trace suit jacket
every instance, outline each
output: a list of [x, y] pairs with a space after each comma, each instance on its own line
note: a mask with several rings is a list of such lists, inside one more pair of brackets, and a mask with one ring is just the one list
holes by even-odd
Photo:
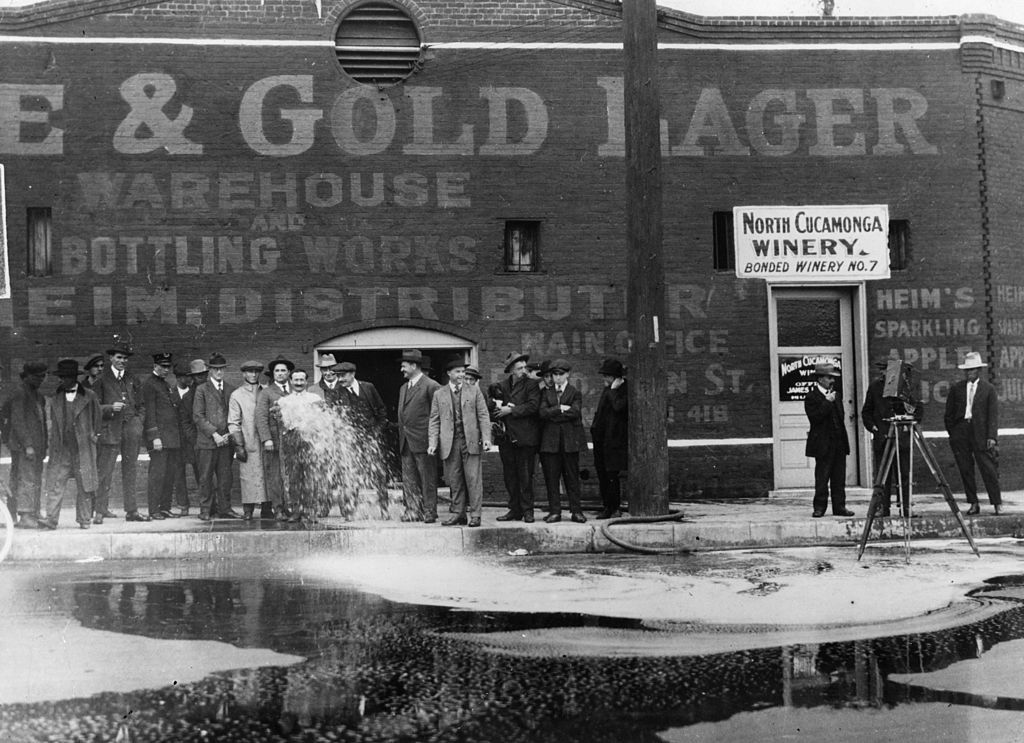
[[346, 392], [341, 395], [340, 403], [348, 408], [350, 414], [355, 422], [367, 427], [370, 431], [377, 432], [381, 431], [387, 425], [387, 408], [379, 392], [373, 384], [362, 380], [358, 380], [358, 394], [353, 396]]
[[845, 424], [845, 414], [840, 390], [836, 391], [835, 400], [830, 404], [815, 383], [804, 400], [805, 413], [810, 423], [804, 454], [809, 457], [827, 457], [837, 451], [845, 456], [851, 452]]
[[399, 443], [399, 452], [407, 443], [412, 453], [426, 453], [428, 446], [428, 432], [430, 412], [433, 397], [440, 385], [424, 373], [410, 391], [408, 381], [400, 387], [398, 409]]
[[[884, 448], [884, 443], [891, 425], [886, 419], [898, 415], [906, 415], [906, 406], [902, 400], [887, 398], [883, 395], [885, 383], [884, 378], [877, 378], [869, 385], [861, 411], [862, 424], [869, 430], [873, 432], [873, 446], [877, 449]], [[914, 406], [913, 416], [919, 423], [922, 419], [924, 410], [922, 404], [911, 396], [909, 403]]]
[[[577, 452], [586, 448], [586, 444], [582, 420], [582, 396], [579, 390], [571, 384], [567, 383], [560, 397], [555, 387], [544, 389], [541, 396], [539, 413], [542, 424], [540, 440], [540, 452], [545, 453], [568, 452]], [[561, 411], [560, 405], [569, 405], [569, 410], [565, 412]]]
[[345, 388], [337, 381], [333, 389], [328, 387], [322, 378], [316, 386], [319, 390], [324, 400], [331, 406], [339, 406], [344, 404], [343, 396], [347, 395]]
[[[51, 396], [46, 399], [47, 417], [49, 424], [49, 461], [51, 467], [58, 463], [71, 464], [72, 454], [76, 446], [83, 491], [94, 492], [98, 486], [97, 455], [97, 431], [102, 423], [102, 413], [96, 395], [80, 385], [69, 411], [64, 399], [65, 393], [59, 389]], [[67, 422], [66, 413], [71, 413], [71, 437], [66, 434], [65, 427]]]
[[193, 416], [197, 430], [197, 449], [213, 449], [217, 448], [213, 438], [213, 433], [227, 434], [228, 405], [231, 394], [235, 388], [226, 382], [223, 383], [223, 394], [218, 392], [212, 380], [209, 379], [196, 388], [193, 406]]
[[[984, 379], [979, 379], [972, 406], [971, 432], [975, 448], [986, 449], [987, 439], [998, 440], [998, 402], [996, 388]], [[945, 412], [945, 429], [952, 435], [957, 424], [964, 420], [967, 397], [967, 380], [961, 380], [952, 387], [947, 398]]]
[[[463, 427], [467, 450], [470, 455], [482, 454], [484, 441], [490, 446], [491, 428], [486, 399], [477, 386], [463, 384], [459, 398]], [[455, 416], [454, 401], [450, 385], [444, 385], [433, 394], [429, 421], [428, 446], [438, 449], [442, 459], [447, 459], [451, 453], [455, 436]]]
[[275, 406], [278, 400], [285, 395], [275, 382], [270, 382], [257, 397], [256, 410], [256, 429], [260, 442], [272, 441], [276, 449], [280, 449], [281, 439], [281, 427], [279, 413]]
[[179, 449], [182, 445], [182, 438], [179, 407], [180, 402], [178, 393], [170, 388], [166, 380], [152, 374], [141, 384], [144, 407], [144, 436], [147, 448], [152, 451], [154, 439], [160, 438], [163, 449]]
[[24, 452], [29, 447], [33, 448], [38, 461], [42, 462], [47, 450], [47, 439], [45, 405], [45, 399], [39, 392], [23, 382], [21, 386], [13, 393], [9, 401], [10, 409], [9, 436], [8, 444], [11, 452]]
[[[107, 366], [96, 379], [92, 389], [96, 395], [101, 409], [103, 421], [99, 431], [101, 445], [120, 445], [124, 425], [136, 419], [141, 421], [144, 416], [144, 404], [142, 399], [141, 384], [137, 377], [125, 371], [122, 381], [118, 381], [111, 367]], [[125, 402], [125, 407], [119, 412], [115, 412], [112, 405], [117, 402]]]
[[596, 449], [600, 445], [605, 468], [610, 471], [620, 471], [628, 469], [628, 402], [627, 381], [617, 388], [604, 387], [591, 425], [591, 435]]
[[509, 415], [495, 419], [504, 422], [507, 438], [512, 440], [520, 446], [538, 446], [540, 421], [538, 416], [541, 396], [541, 391], [537, 381], [524, 377], [518, 381], [510, 374], [500, 385], [503, 401], [513, 403], [515, 407]]

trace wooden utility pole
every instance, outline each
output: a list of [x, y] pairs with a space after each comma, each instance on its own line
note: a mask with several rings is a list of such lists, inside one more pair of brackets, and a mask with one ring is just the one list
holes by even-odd
[[627, 0], [622, 3], [623, 11], [625, 72], [624, 76], [627, 240], [627, 322], [630, 335], [629, 378], [629, 493], [630, 515], [649, 516], [664, 515], [669, 512], [667, 431], [667, 381], [663, 335], [665, 294], [662, 252], [662, 211], [660, 113], [657, 63], [657, 12], [655, 0]]

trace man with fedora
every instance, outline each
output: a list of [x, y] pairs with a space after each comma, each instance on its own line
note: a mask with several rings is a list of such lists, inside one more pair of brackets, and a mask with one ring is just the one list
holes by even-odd
[[845, 414], [841, 395], [835, 388], [839, 372], [832, 363], [820, 363], [815, 365], [814, 374], [818, 381], [810, 389], [804, 401], [804, 408], [810, 424], [804, 454], [815, 459], [815, 486], [812, 517], [817, 518], [824, 516], [831, 492], [832, 514], [839, 516], [853, 516], [854, 512], [846, 508], [845, 478], [846, 474], [846, 458], [851, 451], [845, 424]]
[[[874, 362], [879, 374], [869, 385], [861, 411], [861, 418], [864, 426], [872, 435], [872, 446], [874, 469], [877, 476], [887, 441], [891, 424], [890, 419], [896, 415], [911, 415], [919, 423], [923, 416], [923, 406], [913, 396], [908, 385], [907, 400], [884, 396], [886, 372], [889, 362], [889, 356], [881, 356]], [[896, 441], [899, 448], [899, 466], [900, 486], [903, 497], [899, 507], [905, 516], [912, 515], [909, 507], [911, 430], [901, 426], [898, 430], [899, 435]], [[882, 486], [882, 503], [881, 516], [891, 516], [892, 487], [896, 476], [895, 468], [891, 468], [888, 476]]]
[[97, 433], [102, 423], [102, 411], [95, 394], [78, 382], [79, 366], [75, 359], [65, 359], [58, 362], [56, 373], [60, 380], [57, 390], [46, 401], [49, 438], [46, 501], [38, 526], [44, 529], [56, 530], [67, 481], [72, 478], [77, 482], [76, 519], [81, 529], [88, 529], [94, 512], [93, 497], [99, 484], [97, 464]]
[[342, 404], [342, 395], [346, 393], [339, 382], [336, 370], [338, 364], [334, 355], [330, 353], [322, 353], [317, 364], [322, 374], [318, 384], [325, 401], [329, 406], [334, 407]]
[[95, 499], [95, 515], [102, 518], [117, 518], [109, 508], [109, 495], [117, 458], [121, 456], [121, 479], [126, 521], [150, 521], [149, 517], [138, 513], [137, 496], [137, 460], [143, 436], [144, 409], [139, 379], [127, 372], [127, 362], [133, 351], [125, 344], [116, 342], [107, 352], [108, 364], [93, 382], [92, 391], [96, 393], [101, 408], [103, 420], [100, 432], [98, 461], [99, 483]]
[[289, 503], [283, 476], [280, 456], [282, 431], [279, 410], [276, 405], [279, 399], [291, 393], [289, 378], [290, 374], [295, 368], [295, 363], [281, 355], [268, 363], [265, 373], [272, 379], [261, 391], [257, 397], [255, 418], [257, 435], [263, 449], [262, 455], [266, 496], [279, 520], [289, 516]]
[[187, 474], [187, 469], [191, 469], [198, 488], [199, 475], [196, 451], [196, 428], [192, 413], [195, 395], [194, 386], [195, 375], [208, 373], [205, 361], [198, 359], [191, 362], [177, 362], [174, 366], [175, 385], [172, 395], [177, 398], [177, 409], [179, 416], [179, 426], [181, 434], [181, 445], [176, 469], [174, 475], [175, 481], [173, 493], [173, 501], [177, 511], [174, 516], [188, 516], [191, 505]]
[[226, 361], [223, 355], [215, 352], [208, 361], [209, 377], [207, 381], [197, 386], [193, 406], [193, 416], [197, 431], [197, 456], [199, 464], [200, 509], [199, 518], [205, 521], [214, 517], [225, 518], [238, 518], [238, 514], [231, 509], [230, 500], [233, 481], [232, 463], [233, 453], [228, 426], [229, 400], [235, 388], [224, 380]]
[[500, 521], [522, 520], [527, 523], [533, 522], [534, 497], [533, 481], [539, 438], [539, 422], [540, 390], [537, 382], [529, 377], [526, 370], [530, 355], [512, 351], [505, 359], [504, 371], [508, 376], [499, 383], [500, 401], [495, 397], [493, 416], [504, 425], [504, 434], [498, 446], [502, 464], [504, 481], [508, 496], [508, 511], [496, 519]]
[[399, 447], [402, 472], [402, 482], [407, 520], [422, 520], [426, 523], [434, 523], [437, 518], [437, 459], [435, 455], [428, 453], [428, 431], [431, 406], [433, 398], [440, 385], [423, 373], [424, 357], [420, 350], [404, 350], [400, 360], [401, 372], [407, 381], [400, 387], [398, 407]]
[[[148, 509], [151, 520], [161, 520], [176, 516], [171, 510], [174, 485], [181, 460], [182, 435], [180, 419], [180, 396], [168, 386], [167, 378], [173, 367], [173, 358], [171, 353], [158, 353], [153, 355], [153, 372], [142, 384], [142, 396], [144, 407], [144, 437], [150, 460], [148, 475]], [[102, 516], [96, 516], [96, 523], [102, 523]]]
[[41, 502], [43, 466], [47, 451], [47, 438], [45, 400], [39, 390], [47, 374], [47, 363], [39, 361], [24, 363], [20, 374], [21, 384], [14, 392], [9, 401], [9, 436], [8, 443], [11, 455], [10, 492], [12, 501], [8, 504], [12, 517], [18, 518], [17, 528], [37, 528]]
[[432, 456], [439, 453], [443, 464], [445, 479], [450, 487], [454, 515], [442, 523], [446, 526], [466, 524], [470, 527], [479, 527], [481, 522], [483, 494], [482, 465], [482, 453], [490, 449], [490, 419], [486, 400], [477, 386], [465, 383], [466, 361], [454, 360], [447, 365], [448, 384], [434, 393], [430, 413], [428, 439], [428, 454]]
[[966, 497], [970, 505], [966, 515], [976, 515], [980, 513], [974, 469], [976, 463], [996, 515], [1003, 513], [998, 470], [998, 399], [994, 386], [981, 377], [981, 369], [987, 366], [978, 352], [969, 352], [958, 368], [965, 372], [965, 378], [953, 385], [947, 397], [945, 412], [945, 425], [955, 460], [963, 482]]
[[613, 358], [606, 358], [598, 370], [604, 385], [591, 426], [591, 435], [593, 443], [593, 457], [603, 509], [596, 518], [600, 519], [621, 517], [621, 492], [620, 473], [628, 469], [628, 395], [624, 368], [621, 362]]

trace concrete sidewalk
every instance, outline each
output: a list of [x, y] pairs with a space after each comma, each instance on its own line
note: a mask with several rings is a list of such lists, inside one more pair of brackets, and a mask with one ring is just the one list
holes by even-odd
[[[346, 521], [330, 515], [308, 529], [272, 521], [218, 520], [204, 523], [193, 516], [146, 523], [127, 523], [121, 517], [84, 530], [78, 528], [72, 507], [63, 510], [57, 531], [15, 530], [8, 561], [127, 559], [201, 559], [273, 554], [296, 557], [322, 551], [362, 554], [454, 555], [478, 553], [580, 553], [628, 551], [606, 538], [600, 528], [609, 522], [593, 520], [581, 525], [565, 520], [556, 524], [495, 521], [504, 508], [485, 508], [481, 528], [391, 521]], [[852, 490], [848, 504], [855, 516], [811, 518], [810, 493], [791, 493], [753, 500], [689, 501], [671, 506], [685, 515], [678, 521], [610, 526], [614, 538], [641, 547], [683, 552], [735, 548], [766, 548], [830, 544], [857, 544], [864, 527], [870, 491]], [[915, 494], [912, 538], [964, 538], [954, 516], [940, 494]], [[1005, 514], [997, 517], [986, 502], [979, 517], [964, 517], [972, 537], [1024, 536], [1024, 490], [1004, 494]], [[904, 539], [903, 522], [897, 518], [879, 519], [874, 525], [868, 542]], [[957, 496], [961, 511], [967, 507], [962, 495]], [[442, 508], [441, 521], [449, 514]]]

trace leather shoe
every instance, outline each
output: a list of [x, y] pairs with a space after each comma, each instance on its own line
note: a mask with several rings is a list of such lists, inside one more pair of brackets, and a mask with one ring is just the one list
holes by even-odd
[[582, 513], [578, 512], [571, 513], [571, 521], [577, 523], [586, 523], [587, 519]]
[[199, 520], [204, 521], [210, 521], [211, 517], [207, 514], [201, 513], [199, 513], [197, 517]]
[[534, 523], [534, 516], [532, 512], [530, 512], [523, 515], [522, 519], [524, 523]]
[[544, 522], [549, 523], [556, 523], [561, 521], [562, 519], [561, 515], [556, 513], [551, 513], [544, 517]]
[[826, 512], [822, 511], [816, 510], [812, 512], [812, 518], [820, 518], [824, 516]]
[[148, 520], [164, 520], [167, 518], [162, 512], [158, 511], [157, 512], [151, 513]]
[[15, 526], [15, 528], [28, 529], [37, 529], [40, 523], [36, 517], [29, 515], [23, 515]]
[[468, 527], [473, 528], [480, 527], [481, 523], [480, 518], [471, 518], [468, 523]]
[[1001, 515], [1003, 514], [1002, 505], [1003, 504], [997, 504], [993, 506], [995, 515]]
[[428, 524], [432, 524], [436, 522], [436, 517], [424, 517], [423, 519], [423, 523]]
[[108, 509], [99, 515], [105, 518], [119, 518], [116, 514]]
[[465, 515], [455, 515], [447, 519], [442, 522], [442, 526], [467, 525], [467, 519]]
[[93, 522], [96, 525], [102, 525], [104, 520], [104, 516], [98, 515], [94, 517]]
[[47, 530], [57, 530], [57, 525], [56, 521], [46, 518], [38, 519], [37, 526], [38, 529]]
[[151, 521], [151, 517], [140, 514], [138, 511], [130, 511], [125, 516], [125, 520], [129, 522], [147, 522]]
[[178, 514], [175, 513], [170, 510], [161, 510], [160, 513], [166, 518], [179, 518]]
[[854, 511], [845, 508], [840, 510], [833, 512], [833, 515], [847, 517], [855, 515]]
[[240, 518], [240, 515], [236, 512], [229, 508], [225, 512], [218, 514], [218, 518], [225, 519], [235, 519]]
[[966, 512], [966, 515], [971, 516], [980, 514], [980, 505], [977, 503], [973, 503]]
[[88, 529], [91, 525], [87, 522], [79, 522], [79, 525], [80, 529]]
[[516, 521], [521, 519], [522, 517], [510, 510], [504, 514], [496, 518], [497, 521]]

